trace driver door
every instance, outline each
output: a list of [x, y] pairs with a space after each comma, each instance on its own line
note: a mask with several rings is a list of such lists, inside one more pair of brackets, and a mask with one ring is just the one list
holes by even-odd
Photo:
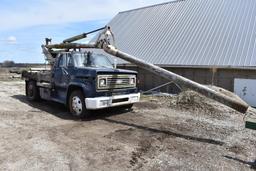
[[58, 64], [55, 69], [54, 74], [54, 80], [55, 90], [57, 94], [57, 97], [61, 99], [60, 100], [65, 100], [66, 90], [68, 86], [68, 81], [69, 74], [67, 68], [67, 55], [65, 54], [61, 54], [59, 57]]

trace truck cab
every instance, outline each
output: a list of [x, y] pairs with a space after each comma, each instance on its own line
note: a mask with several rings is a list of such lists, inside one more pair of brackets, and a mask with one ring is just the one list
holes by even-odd
[[42, 99], [55, 101], [66, 105], [74, 116], [81, 117], [88, 116], [91, 112], [93, 110], [118, 106], [122, 106], [127, 108], [131, 108], [133, 104], [139, 101], [140, 97], [136, 84], [137, 84], [137, 72], [128, 70], [116, 69], [108, 57], [102, 54], [98, 54], [90, 52], [73, 51], [71, 52], [61, 52], [57, 54], [51, 70], [39, 71], [35, 72], [29, 71], [24, 72], [23, 75], [26, 81], [26, 94], [29, 100], [36, 100], [40, 98]]

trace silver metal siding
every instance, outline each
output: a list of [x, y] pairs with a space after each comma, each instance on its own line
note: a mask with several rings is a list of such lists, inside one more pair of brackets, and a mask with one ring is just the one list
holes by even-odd
[[115, 35], [117, 47], [122, 50], [154, 64], [193, 66], [217, 66], [250, 67], [256, 66], [256, 0], [186, 0], [184, 1], [171, 2], [152, 6], [123, 12], [116, 15], [109, 24], [112, 28]]

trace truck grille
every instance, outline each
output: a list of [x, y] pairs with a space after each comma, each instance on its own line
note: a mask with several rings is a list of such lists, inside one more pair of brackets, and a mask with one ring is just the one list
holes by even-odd
[[129, 78], [108, 78], [107, 80], [107, 84], [110, 86], [121, 85], [128, 85], [129, 83]]
[[[116, 89], [125, 88], [131, 88], [136, 87], [136, 75], [98, 75], [97, 80], [97, 89], [100, 90]], [[101, 80], [106, 80], [106, 83], [103, 87], [100, 83]], [[135, 79], [134, 84], [131, 84], [131, 79]]]

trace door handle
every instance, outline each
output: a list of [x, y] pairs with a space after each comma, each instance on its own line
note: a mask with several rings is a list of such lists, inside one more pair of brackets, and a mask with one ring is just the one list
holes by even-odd
[[68, 72], [64, 69], [62, 69], [62, 73], [66, 75], [68, 75]]

